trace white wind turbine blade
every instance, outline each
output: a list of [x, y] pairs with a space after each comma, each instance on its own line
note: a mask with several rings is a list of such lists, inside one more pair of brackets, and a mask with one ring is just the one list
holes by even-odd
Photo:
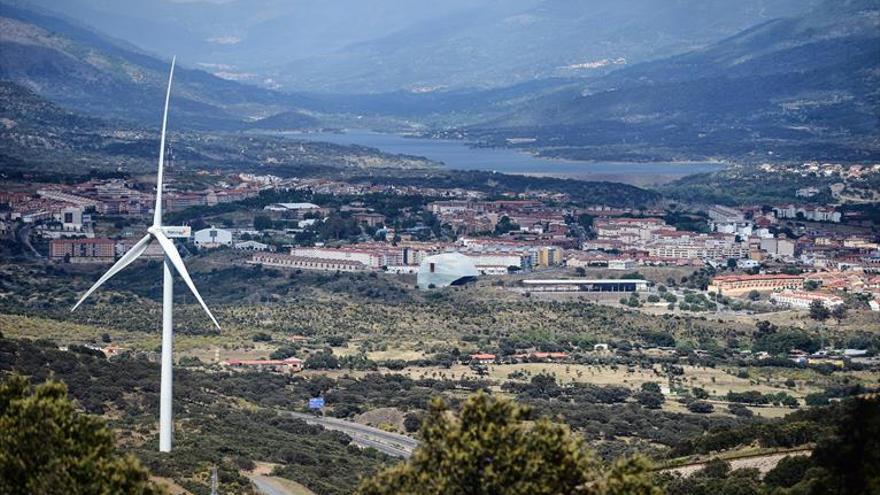
[[201, 297], [187, 271], [182, 259], [172, 241], [166, 237], [160, 227], [151, 227], [148, 231], [153, 235], [160, 244], [167, 257], [172, 263], [176, 270], [187, 285], [197, 300], [206, 312], [218, 329], [220, 329], [219, 324]]
[[161, 132], [160, 145], [160, 149], [156, 189], [156, 202], [154, 212], [153, 226], [160, 226], [162, 221], [162, 196], [164, 176], [164, 158], [165, 148], [166, 128], [171, 89], [176, 57], [173, 57], [169, 76], [164, 108]]
[[139, 241], [114, 264], [80, 299], [72, 308], [71, 311], [75, 310], [83, 303], [85, 299], [107, 280], [127, 266], [140, 256], [147, 248], [152, 237], [148, 234]]

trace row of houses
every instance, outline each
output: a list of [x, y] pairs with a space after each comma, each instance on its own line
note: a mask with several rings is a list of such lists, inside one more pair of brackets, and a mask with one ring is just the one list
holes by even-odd
[[844, 301], [841, 297], [829, 294], [818, 292], [809, 292], [786, 289], [781, 291], [771, 293], [770, 298], [774, 303], [791, 308], [802, 309], [809, 309], [812, 304], [817, 301], [829, 309], [833, 309], [840, 306], [844, 305]]
[[[85, 237], [64, 237], [51, 240], [49, 246], [49, 258], [54, 261], [62, 261], [72, 263], [112, 263], [116, 257], [128, 251], [138, 240], [130, 238], [116, 240], [107, 238]], [[233, 242], [233, 237], [231, 231], [211, 227], [194, 232], [192, 238], [195, 245], [200, 248], [208, 249], [226, 246], [245, 251], [272, 251], [275, 247], [252, 240]], [[150, 244], [143, 255], [148, 258], [160, 258], [164, 256], [159, 244]]]
[[747, 294], [754, 290], [768, 292], [786, 289], [802, 289], [804, 286], [804, 277], [797, 275], [775, 274], [759, 274], [755, 275], [733, 275], [717, 276], [713, 278], [708, 286], [707, 291], [726, 296], [738, 296]]

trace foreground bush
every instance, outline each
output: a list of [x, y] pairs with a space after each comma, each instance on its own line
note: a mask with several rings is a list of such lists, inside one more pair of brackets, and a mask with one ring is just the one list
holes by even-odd
[[148, 474], [132, 456], [120, 456], [116, 451], [114, 438], [101, 419], [77, 412], [68, 397], [66, 385], [58, 382], [48, 382], [32, 388], [26, 379], [17, 375], [10, 375], [0, 385], [0, 493], [12, 495], [39, 494], [155, 494], [163, 493], [149, 481]]
[[435, 401], [423, 423], [421, 431], [422, 442], [409, 461], [389, 468], [362, 483], [357, 492], [362, 495], [408, 494], [415, 495], [468, 494], [552, 495], [561, 494], [614, 495], [653, 495], [661, 493], [651, 482], [646, 462], [640, 459], [621, 460], [609, 467], [602, 465], [586, 447], [582, 439], [571, 433], [567, 426], [554, 423], [545, 418], [530, 422], [530, 411], [508, 400], [496, 398], [481, 392], [464, 401], [458, 414], [449, 411], [441, 401]]

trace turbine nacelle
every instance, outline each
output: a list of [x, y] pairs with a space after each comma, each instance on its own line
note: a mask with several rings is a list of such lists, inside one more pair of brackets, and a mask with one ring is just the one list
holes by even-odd
[[179, 253], [173, 243], [165, 233], [163, 226], [153, 226], [147, 228], [147, 234], [122, 256], [81, 298], [72, 308], [71, 312], [75, 310], [99, 287], [114, 275], [130, 264], [144, 253], [153, 240], [157, 241], [164, 252], [166, 261], [170, 263], [181, 277], [216, 327], [220, 329], [219, 324], [198, 292], [187, 270]]

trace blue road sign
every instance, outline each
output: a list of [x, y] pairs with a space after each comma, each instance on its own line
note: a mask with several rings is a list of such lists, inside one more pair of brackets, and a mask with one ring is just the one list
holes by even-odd
[[324, 407], [325, 403], [324, 398], [322, 397], [316, 397], [318, 398], [313, 398], [309, 399], [309, 403], [308, 405], [309, 409], [320, 409]]

